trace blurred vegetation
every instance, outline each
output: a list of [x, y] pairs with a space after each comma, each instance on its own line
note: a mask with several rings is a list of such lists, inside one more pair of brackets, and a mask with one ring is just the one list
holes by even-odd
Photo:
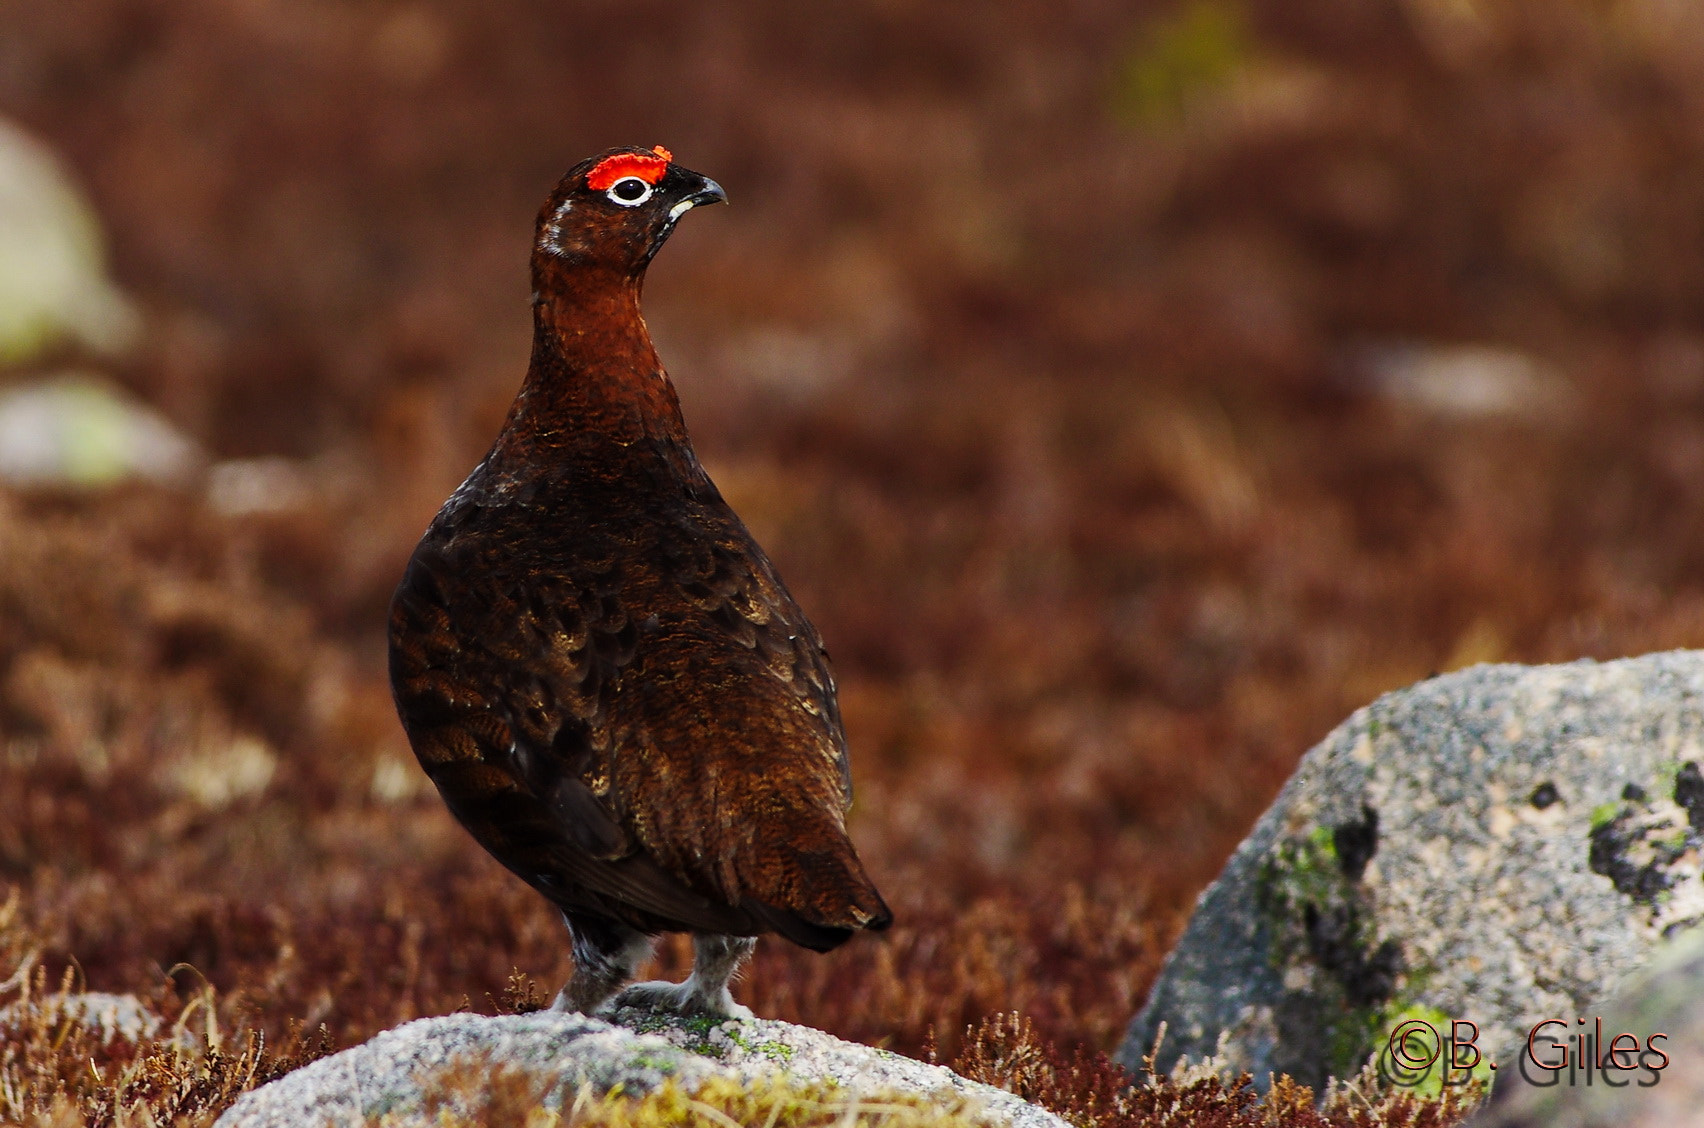
[[[569, 969], [561, 923], [457, 830], [409, 757], [383, 685], [383, 608], [414, 538], [494, 434], [528, 355], [526, 255], [534, 210], [564, 167], [606, 144], [663, 144], [728, 187], [734, 206], [692, 217], [652, 270], [646, 308], [704, 459], [822, 629], [837, 663], [860, 793], [852, 828], [900, 923], [825, 958], [765, 943], [737, 994], [758, 1011], [906, 1052], [960, 1060], [986, 1021], [1014, 1009], [1087, 1094], [1102, 1067], [1067, 1063], [1112, 1049], [1196, 896], [1310, 744], [1377, 693], [1471, 661], [1600, 658], [1704, 642], [1704, 15], [1662, 0], [1230, 0], [836, 6], [527, 0], [67, 0], [7, 7], [0, 45], [0, 112], [52, 144], [105, 218], [115, 276], [145, 318], [141, 344], [120, 363], [66, 349], [0, 376], [20, 387], [68, 363], [99, 367], [190, 435], [210, 463], [180, 483], [0, 490], [0, 886], [17, 899], [10, 961], [97, 991], [135, 992], [167, 1020], [212, 988], [227, 1048], [261, 1033], [287, 1057], [433, 1012], [497, 1008], [517, 968], [551, 988]], [[658, 973], [680, 974], [688, 950], [666, 943]]]
[[1253, 45], [1242, 6], [1220, 0], [1191, 0], [1174, 13], [1156, 18], [1144, 26], [1138, 43], [1125, 64], [1118, 96], [1120, 109], [1138, 126], [1156, 127], [1181, 121], [1195, 100], [1225, 89], [1248, 63]]

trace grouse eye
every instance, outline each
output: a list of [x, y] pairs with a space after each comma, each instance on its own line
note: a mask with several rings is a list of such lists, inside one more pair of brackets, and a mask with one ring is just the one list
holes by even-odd
[[628, 176], [617, 181], [611, 186], [606, 194], [611, 201], [619, 205], [627, 207], [637, 206], [649, 198], [653, 190], [652, 186], [638, 177]]

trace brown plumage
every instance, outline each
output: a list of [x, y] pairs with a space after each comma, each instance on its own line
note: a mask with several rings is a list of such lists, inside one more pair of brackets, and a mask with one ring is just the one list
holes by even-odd
[[638, 307], [645, 268], [685, 210], [726, 198], [716, 183], [675, 164], [663, 150], [616, 149], [582, 162], [563, 179], [541, 210], [532, 262], [535, 331], [531, 367], [493, 449], [444, 505], [416, 549], [391, 606], [389, 666], [398, 710], [420, 762], [455, 815], [487, 851], [560, 908], [572, 934], [576, 968], [556, 1007], [592, 1012], [624, 986], [659, 932], [694, 932], [696, 965], [687, 983], [634, 985], [618, 1001], [722, 1013], [749, 1013], [732, 1002], [725, 985], [758, 934], [772, 931], [818, 951], [834, 947], [860, 928], [883, 929], [892, 917], [857, 857], [843, 826], [852, 788], [833, 681], [821, 641], [764, 554], [700, 466]]

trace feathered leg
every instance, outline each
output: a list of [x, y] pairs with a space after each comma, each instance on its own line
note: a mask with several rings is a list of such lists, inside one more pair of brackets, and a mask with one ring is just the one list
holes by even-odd
[[689, 1014], [706, 1014], [741, 1019], [754, 1018], [751, 1010], [733, 1001], [727, 984], [756, 944], [755, 938], [718, 934], [694, 934], [694, 966], [691, 975], [682, 983], [655, 981], [635, 984], [620, 992], [613, 1005], [663, 1009]]
[[652, 938], [622, 923], [593, 915], [564, 912], [563, 916], [571, 934], [575, 971], [552, 1005], [552, 1010], [592, 1014], [633, 977], [638, 967], [650, 957], [654, 942]]

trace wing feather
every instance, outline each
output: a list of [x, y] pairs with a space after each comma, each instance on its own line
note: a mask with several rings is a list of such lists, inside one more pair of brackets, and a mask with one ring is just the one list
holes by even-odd
[[[760, 549], [717, 496], [663, 522], [618, 528], [564, 527], [541, 538], [535, 511], [470, 503], [444, 513], [416, 552], [393, 605], [393, 680], [400, 709], [421, 759], [456, 815], [500, 861], [564, 907], [590, 908], [649, 930], [682, 927], [749, 934], [773, 929], [811, 947], [833, 947], [854, 926], [886, 913], [845, 838], [843, 818], [852, 796], [846, 749], [825, 650]], [[842, 875], [812, 889], [793, 856], [811, 855], [815, 869]], [[622, 559], [656, 560], [658, 568], [623, 570]], [[835, 899], [859, 906], [850, 920]]]

